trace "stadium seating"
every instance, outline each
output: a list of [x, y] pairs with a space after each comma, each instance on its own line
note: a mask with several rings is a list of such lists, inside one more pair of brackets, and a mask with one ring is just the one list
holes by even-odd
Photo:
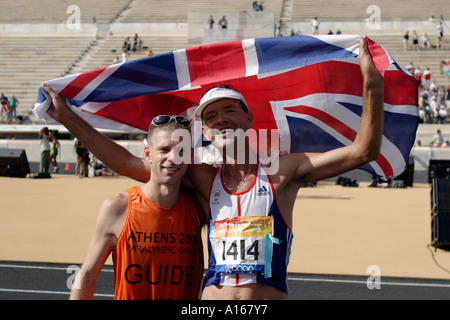
[[437, 18], [443, 11], [443, 9], [448, 8], [448, 1], [444, 0], [434, 0], [430, 2], [418, 0], [399, 0], [395, 1], [387, 0], [351, 0], [341, 1], [315, 0], [294, 1], [293, 14], [293, 20], [305, 20], [309, 21], [316, 16], [322, 21], [349, 21], [362, 20], [368, 17], [367, 9], [374, 4], [380, 8], [380, 19], [387, 21], [417, 21], [426, 20], [433, 15]]
[[[188, 1], [178, 0], [164, 1], [150, 0], [148, 1], [138, 1], [130, 6], [130, 9], [125, 18], [120, 21], [125, 23], [132, 22], [187, 22], [186, 13], [199, 11], [204, 12], [209, 12], [213, 15], [223, 12], [230, 12], [253, 11], [251, 0], [242, 1], [240, 0], [223, 1], [209, 0], [192, 0]], [[270, 0], [268, 1], [263, 1], [264, 5], [264, 10], [275, 12], [275, 19], [278, 21], [281, 11], [283, 0]]]
[[83, 51], [91, 45], [95, 39], [94, 37], [77, 37], [74, 42], [74, 38], [60, 37], [31, 36], [29, 37], [0, 37], [0, 41], [2, 44], [2, 50], [0, 50], [0, 91], [4, 93], [8, 97], [15, 95], [20, 102], [18, 113], [22, 113], [27, 114], [33, 107], [37, 97], [37, 91], [41, 83], [48, 80], [62, 76], [71, 63], [77, 59]]
[[2, 16], [1, 23], [24, 23], [28, 24], [33, 23], [59, 23], [67, 20], [70, 15], [74, 12], [70, 6], [75, 5], [79, 7], [81, 23], [91, 23], [94, 16], [97, 22], [109, 22], [115, 19], [118, 14], [124, 10], [130, 1], [128, 0], [98, 0], [94, 1], [88, 0], [65, 1], [49, 0], [19, 0], [17, 1], [9, 1], [6, 3], [2, 3]]
[[[171, 51], [189, 46], [188, 31], [188, 12], [208, 12], [218, 18], [222, 12], [251, 12], [253, 1], [232, 0], [224, 2], [213, 0], [194, 0], [190, 1], [174, 0], [98, 0], [94, 2], [87, 0], [78, 0], [73, 3], [80, 8], [80, 21], [87, 29], [98, 28], [98, 32], [59, 33], [57, 28], [64, 24], [71, 14], [68, 2], [52, 0], [21, 0], [2, 4], [2, 20], [0, 24], [0, 39], [2, 46], [0, 53], [0, 92], [4, 92], [7, 96], [15, 95], [20, 101], [18, 113], [28, 114], [37, 98], [37, 88], [41, 82], [67, 74], [71, 74], [94, 69], [111, 64], [116, 56], [121, 57], [121, 47], [126, 36], [133, 37], [137, 31], [145, 46], [152, 49], [155, 54]], [[403, 52], [402, 35], [406, 30], [401, 26], [409, 26], [408, 22], [417, 21], [419, 28], [432, 15], [438, 17], [448, 5], [447, 0], [436, 0], [430, 3], [417, 0], [401, 0], [394, 2], [387, 0], [380, 0], [375, 3], [380, 9], [380, 17], [383, 22], [396, 22], [392, 30], [382, 30], [369, 36], [385, 47], [402, 67], [412, 61], [423, 69], [430, 67], [434, 78], [441, 85], [448, 85], [448, 79], [440, 75], [439, 62], [449, 56], [450, 44], [448, 37], [448, 28], [445, 28], [444, 51], [429, 49], [418, 52], [409, 51]], [[320, 0], [264, 0], [264, 11], [273, 11], [276, 24], [282, 23], [284, 30], [288, 30], [297, 23], [308, 23], [315, 15], [323, 22], [342, 23], [349, 26], [356, 21], [362, 22], [371, 14], [366, 11], [373, 1], [366, 0], [356, 0], [336, 1], [330, 6], [330, 1]], [[129, 59], [135, 59], [145, 57], [147, 49], [137, 52], [131, 52]], [[9, 31], [22, 24], [28, 25], [27, 32], [23, 31], [19, 34]], [[39, 34], [34, 29], [42, 25], [56, 30]], [[433, 45], [436, 38], [436, 32], [429, 34]], [[310, 28], [302, 30], [302, 34], [311, 34]], [[172, 32], [160, 32], [165, 29], [170, 29], [175, 25]], [[417, 32], [422, 35], [424, 31], [418, 28]], [[343, 28], [344, 34], [352, 31]], [[141, 27], [134, 31], [132, 25]], [[329, 30], [321, 29], [321, 35]], [[94, 16], [97, 23], [91, 23]], [[100, 32], [100, 28], [106, 28], [104, 32]]]

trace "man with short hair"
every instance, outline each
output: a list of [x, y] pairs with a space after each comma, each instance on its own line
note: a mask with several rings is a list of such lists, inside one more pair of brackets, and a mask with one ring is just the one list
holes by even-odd
[[[86, 258], [76, 279], [71, 292], [70, 299], [91, 299], [94, 293], [97, 278], [109, 254], [113, 254], [115, 299], [140, 300], [156, 299], [193, 300], [198, 299], [201, 284], [203, 267], [203, 254], [200, 230], [204, 219], [196, 207], [192, 195], [181, 189], [181, 180], [187, 170], [187, 164], [178, 162], [184, 148], [190, 148], [190, 138], [180, 142], [171, 140], [174, 130], [186, 130], [191, 127], [188, 118], [163, 115], [153, 119], [148, 136], [148, 143], [143, 154], [151, 169], [150, 179], [144, 186], [137, 186], [111, 197], [104, 202], [100, 210], [93, 238], [89, 246]], [[185, 136], [190, 137], [189, 131]]]

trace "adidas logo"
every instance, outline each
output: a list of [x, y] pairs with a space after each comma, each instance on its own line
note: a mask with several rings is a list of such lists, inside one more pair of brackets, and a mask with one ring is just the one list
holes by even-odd
[[262, 187], [257, 191], [256, 195], [259, 196], [269, 195], [269, 190], [264, 186]]

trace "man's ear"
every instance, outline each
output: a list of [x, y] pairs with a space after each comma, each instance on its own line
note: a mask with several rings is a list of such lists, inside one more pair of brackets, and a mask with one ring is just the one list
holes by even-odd
[[[217, 129], [206, 129], [204, 125], [202, 125], [202, 132], [204, 136], [208, 141], [213, 142], [214, 142], [214, 137], [212, 133], [211, 135], [211, 131]], [[212, 131], [214, 132], [216, 131]]]
[[253, 115], [249, 110], [248, 115], [248, 117], [250, 125], [249, 128], [252, 128], [253, 127], [254, 119]]
[[151, 154], [149, 146], [145, 146], [144, 149], [144, 155], [145, 159], [149, 162], [151, 162]]

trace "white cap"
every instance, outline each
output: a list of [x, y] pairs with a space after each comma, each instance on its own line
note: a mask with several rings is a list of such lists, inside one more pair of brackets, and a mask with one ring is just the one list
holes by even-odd
[[200, 117], [201, 119], [203, 110], [211, 103], [217, 100], [228, 98], [235, 99], [240, 101], [246, 106], [248, 111], [248, 106], [243, 96], [237, 91], [231, 88], [217, 87], [206, 92], [200, 101], [200, 103], [195, 112], [195, 116]]

